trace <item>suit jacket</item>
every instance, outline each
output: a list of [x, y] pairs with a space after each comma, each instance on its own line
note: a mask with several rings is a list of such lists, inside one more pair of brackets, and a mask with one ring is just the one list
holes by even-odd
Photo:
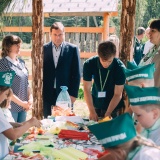
[[56, 79], [56, 92], [57, 94], [56, 99], [61, 90], [60, 87], [61, 86], [66, 86], [68, 87], [68, 91], [70, 96], [77, 97], [78, 95], [79, 86], [80, 82], [80, 63], [79, 52], [78, 48], [74, 45], [70, 43], [66, 42], [63, 42], [60, 55], [58, 61], [57, 67], [55, 68], [52, 50], [52, 42], [48, 42], [50, 43], [45, 44], [43, 48], [44, 52], [43, 72], [43, 101], [50, 102], [50, 103], [54, 102], [53, 97], [55, 97], [55, 95], [53, 95], [54, 83], [55, 77]]

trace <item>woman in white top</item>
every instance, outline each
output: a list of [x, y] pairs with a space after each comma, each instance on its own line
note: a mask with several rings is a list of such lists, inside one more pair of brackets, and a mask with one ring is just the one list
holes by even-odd
[[154, 45], [149, 51], [142, 59], [140, 62], [139, 66], [143, 66], [151, 63], [155, 63], [155, 67], [156, 69], [154, 75], [155, 86], [158, 87], [160, 87], [160, 79], [159, 81], [160, 73], [160, 19], [157, 19], [152, 21], [149, 27], [150, 27], [149, 38], [150, 38], [150, 42], [154, 44]]
[[13, 93], [11, 104], [11, 108], [10, 110], [13, 117], [15, 121], [20, 123], [25, 121], [27, 112], [26, 111], [30, 109], [32, 105], [33, 98], [31, 92], [28, 81], [28, 71], [25, 65], [25, 62], [20, 58], [18, 58], [18, 57], [20, 53], [20, 48], [22, 41], [18, 36], [14, 35], [8, 35], [3, 39], [2, 44], [2, 54], [1, 52], [2, 59], [0, 59], [0, 71], [14, 71], [15, 73], [15, 77], [13, 81], [13, 83], [11, 87], [13, 91], [14, 95]]

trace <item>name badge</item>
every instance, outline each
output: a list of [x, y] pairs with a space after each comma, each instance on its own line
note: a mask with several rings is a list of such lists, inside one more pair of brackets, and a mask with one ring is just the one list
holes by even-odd
[[141, 48], [138, 46], [137, 45], [136, 50], [139, 50]]
[[102, 98], [106, 97], [106, 92], [98, 92], [98, 98]]
[[26, 74], [28, 73], [26, 69], [27, 68], [23, 68], [22, 71], [25, 75]]

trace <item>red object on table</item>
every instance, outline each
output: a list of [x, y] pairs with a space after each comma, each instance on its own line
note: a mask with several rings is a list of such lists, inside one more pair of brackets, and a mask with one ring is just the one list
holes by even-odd
[[89, 140], [90, 139], [88, 133], [89, 132], [82, 132], [71, 130], [66, 130], [62, 129], [58, 135], [59, 138], [73, 139], [82, 140]]
[[110, 151], [106, 150], [103, 152], [99, 152], [97, 156], [97, 158], [99, 158], [109, 153], [109, 152]]

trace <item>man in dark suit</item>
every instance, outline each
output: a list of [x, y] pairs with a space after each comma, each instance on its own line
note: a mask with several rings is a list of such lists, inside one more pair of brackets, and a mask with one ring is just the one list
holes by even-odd
[[70, 43], [64, 41], [65, 37], [65, 33], [63, 24], [60, 22], [56, 22], [51, 25], [50, 32], [51, 42], [45, 44], [43, 48], [44, 52], [43, 76], [43, 113], [45, 118], [49, 115], [51, 115], [51, 105], [55, 105], [57, 97], [61, 91], [60, 86], [67, 86], [68, 88], [68, 92], [70, 96], [72, 104], [73, 103], [74, 103], [78, 95], [78, 91], [80, 82], [80, 63], [79, 52], [78, 47]]

